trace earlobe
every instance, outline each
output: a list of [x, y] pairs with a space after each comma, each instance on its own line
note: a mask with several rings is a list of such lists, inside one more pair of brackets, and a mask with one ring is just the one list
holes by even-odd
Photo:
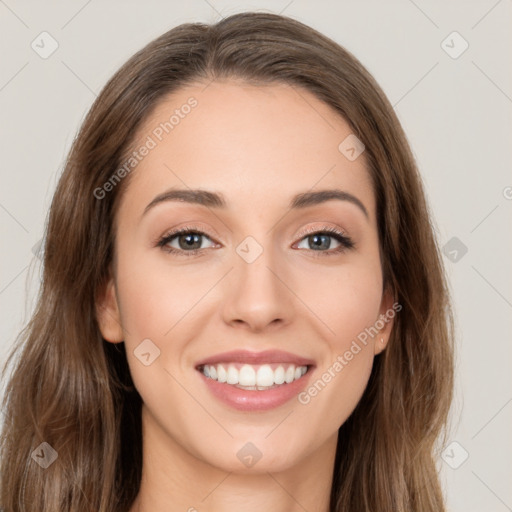
[[108, 280], [99, 292], [96, 303], [96, 314], [100, 330], [104, 339], [109, 342], [116, 343], [124, 341], [124, 338], [118, 304], [114, 278], [109, 276]]
[[385, 348], [387, 344], [387, 340], [383, 337], [380, 337], [379, 342], [375, 344], [375, 351], [374, 349], [375, 355], [376, 355], [382, 352]]
[[379, 315], [379, 317], [376, 322], [379, 332], [375, 337], [374, 350], [375, 355], [380, 353], [387, 347], [391, 334], [394, 322], [394, 318], [397, 313], [397, 309], [395, 307], [396, 302], [393, 295], [389, 289], [386, 289], [383, 294]]

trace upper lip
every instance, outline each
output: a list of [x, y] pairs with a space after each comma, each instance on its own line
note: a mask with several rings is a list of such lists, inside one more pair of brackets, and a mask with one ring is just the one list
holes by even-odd
[[280, 350], [268, 350], [260, 352], [253, 352], [245, 350], [236, 350], [217, 354], [204, 359], [196, 363], [196, 368], [207, 364], [209, 365], [232, 362], [235, 363], [258, 364], [271, 363], [284, 363], [293, 364], [297, 366], [314, 366], [315, 362], [311, 359], [305, 358], [292, 353]]

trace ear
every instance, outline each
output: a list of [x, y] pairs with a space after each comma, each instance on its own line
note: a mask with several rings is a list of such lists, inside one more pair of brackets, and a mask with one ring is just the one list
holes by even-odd
[[116, 343], [124, 341], [124, 337], [122, 328], [119, 308], [117, 299], [117, 295], [114, 278], [109, 270], [109, 276], [106, 282], [99, 291], [96, 302], [96, 314], [100, 330], [104, 339], [109, 342]]
[[397, 313], [402, 307], [396, 302], [393, 294], [390, 288], [386, 288], [383, 293], [379, 315], [379, 317], [376, 321], [376, 327], [380, 330], [375, 337], [374, 350], [375, 355], [381, 353], [386, 347], [389, 341], [394, 322], [393, 320]]

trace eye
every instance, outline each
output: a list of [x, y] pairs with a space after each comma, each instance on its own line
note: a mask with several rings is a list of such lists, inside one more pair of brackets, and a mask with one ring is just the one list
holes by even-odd
[[189, 227], [185, 227], [167, 234], [160, 239], [157, 243], [157, 246], [170, 253], [179, 254], [187, 253], [186, 256], [196, 254], [205, 248], [202, 243], [205, 238], [211, 240], [205, 233], [195, 228]]
[[[314, 256], [326, 256], [340, 253], [353, 248], [355, 245], [352, 239], [346, 235], [341, 231], [334, 228], [326, 228], [324, 229], [307, 232], [305, 237], [304, 237], [296, 248], [304, 248], [309, 249], [315, 252]], [[335, 239], [338, 246], [331, 250], [331, 239]], [[306, 247], [300, 246], [300, 244], [305, 244]]]
[[[321, 230], [313, 230], [303, 233], [303, 237], [296, 248], [302, 249], [306, 248], [313, 252], [313, 256], [326, 256], [338, 254], [355, 247], [353, 240], [340, 230], [333, 228], [327, 227]], [[175, 254], [179, 256], [191, 256], [197, 254], [207, 247], [204, 247], [202, 242], [206, 239], [211, 240], [211, 238], [199, 229], [191, 226], [187, 226], [179, 229], [167, 234], [157, 241], [156, 245], [169, 253]], [[331, 239], [335, 239], [338, 246], [331, 250]], [[304, 242], [307, 247], [301, 246]]]

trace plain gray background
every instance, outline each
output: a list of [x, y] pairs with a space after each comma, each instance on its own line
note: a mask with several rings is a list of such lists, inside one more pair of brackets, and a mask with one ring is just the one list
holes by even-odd
[[[0, 356], [2, 364], [20, 328], [28, 320], [40, 280], [40, 260], [36, 257], [50, 201], [67, 152], [84, 115], [109, 77], [138, 49], [170, 28], [185, 22], [214, 22], [225, 16], [247, 10], [262, 10], [285, 14], [316, 28], [353, 52], [377, 79], [393, 104], [407, 134], [420, 168], [451, 284], [457, 325], [457, 380], [450, 438], [439, 464], [450, 512], [504, 512], [512, 509], [512, 439], [510, 435], [512, 420], [512, 328], [511, 215], [512, 203], [511, 148], [512, 116], [512, 0], [434, 1], [417, 0], [373, 1], [324, 1], [288, 0], [251, 2], [220, 0], [166, 1], [109, 1], [91, 0], [48, 2], [0, 0], [0, 65], [1, 152], [0, 225], [2, 245], [0, 273]], [[54, 44], [59, 44], [53, 54], [40, 56]]]

